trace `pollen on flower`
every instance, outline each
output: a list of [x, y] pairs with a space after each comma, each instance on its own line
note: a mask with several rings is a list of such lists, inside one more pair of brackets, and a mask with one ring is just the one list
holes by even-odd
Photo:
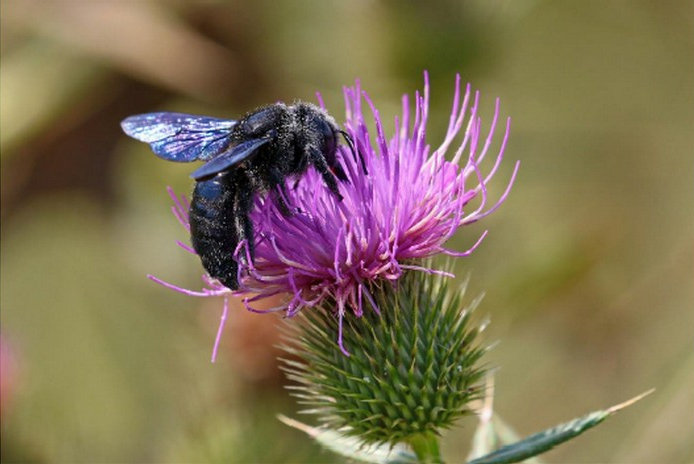
[[[507, 197], [519, 167], [516, 163], [505, 190], [496, 201], [490, 201], [486, 187], [501, 165], [509, 133], [510, 119], [506, 119], [499, 150], [489, 155], [499, 119], [499, 100], [496, 101], [494, 114], [486, 135], [482, 133], [482, 123], [478, 114], [479, 92], [472, 92], [469, 84], [462, 91], [460, 76], [456, 77], [453, 101], [446, 134], [439, 145], [431, 145], [426, 136], [429, 106], [429, 80], [425, 72], [423, 93], [415, 92], [413, 112], [407, 94], [402, 99], [402, 115], [395, 117], [395, 134], [386, 137], [380, 113], [359, 83], [344, 89], [346, 112], [344, 129], [351, 137], [360, 156], [354, 157], [346, 147], [341, 147], [340, 156], [348, 180], [340, 184], [341, 201], [332, 195], [317, 172], [311, 169], [300, 179], [296, 188], [287, 188], [287, 202], [295, 212], [290, 218], [282, 214], [269, 195], [257, 195], [251, 216], [256, 232], [255, 260], [239, 267], [241, 288], [233, 294], [241, 296], [248, 310], [260, 312], [283, 311], [290, 318], [306, 307], [315, 307], [327, 300], [331, 301], [339, 322], [338, 344], [343, 353], [349, 354], [342, 341], [342, 321], [349, 310], [359, 318], [366, 309], [380, 311], [368, 289], [375, 281], [396, 281], [407, 271], [446, 274], [424, 264], [425, 259], [440, 254], [461, 257], [470, 255], [486, 236], [486, 231], [465, 251], [447, 249], [444, 244], [462, 227], [480, 220], [497, 209]], [[232, 292], [210, 278], [204, 277], [205, 288], [196, 292], [179, 288], [155, 278], [158, 282], [189, 295], [206, 296], [228, 295]], [[188, 201], [170, 191], [174, 203], [173, 214], [188, 229]], [[285, 303], [269, 310], [258, 311], [252, 306], [256, 301], [281, 294], [287, 294]], [[242, 243], [236, 250], [228, 250], [237, 256], [247, 252]], [[226, 314], [225, 310], [215, 346], [215, 353]], [[366, 124], [372, 120], [376, 134], [371, 134]], [[488, 156], [494, 158], [485, 169], [481, 165]], [[194, 252], [189, 246], [179, 243], [182, 248]], [[475, 198], [476, 208], [467, 208]]]

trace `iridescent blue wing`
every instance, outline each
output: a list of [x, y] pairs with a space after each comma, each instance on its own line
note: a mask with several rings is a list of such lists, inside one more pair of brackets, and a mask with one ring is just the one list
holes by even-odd
[[269, 142], [270, 138], [261, 138], [246, 141], [234, 146], [205, 164], [191, 174], [192, 179], [198, 180], [213, 175], [231, 168], [249, 159], [258, 152], [258, 148]]
[[179, 162], [189, 162], [197, 160], [210, 160], [225, 150], [229, 143], [229, 135], [238, 121], [179, 113], [160, 112], [131, 116], [121, 122], [121, 126], [126, 134], [138, 140], [149, 144], [155, 154], [164, 159]]

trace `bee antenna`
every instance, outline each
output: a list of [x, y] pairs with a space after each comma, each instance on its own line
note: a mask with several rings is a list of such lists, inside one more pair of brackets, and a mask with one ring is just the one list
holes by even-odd
[[355, 160], [357, 160], [357, 153], [359, 159], [361, 163], [362, 169], [365, 175], [369, 175], [368, 174], [363, 156], [361, 152], [355, 149], [354, 143], [352, 137], [346, 131], [342, 130], [337, 131], [342, 135], [346, 142]]

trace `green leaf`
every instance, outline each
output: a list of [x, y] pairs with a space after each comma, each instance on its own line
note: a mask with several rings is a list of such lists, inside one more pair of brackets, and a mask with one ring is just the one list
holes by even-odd
[[650, 390], [632, 399], [607, 409], [593, 412], [582, 417], [530, 436], [518, 442], [503, 447], [482, 457], [468, 461], [468, 464], [504, 464], [518, 462], [540, 454], [551, 449], [555, 446], [577, 436], [604, 421], [607, 417], [624, 408], [638, 401], [654, 390]]
[[349, 459], [368, 463], [379, 464], [416, 464], [418, 461], [415, 455], [407, 449], [401, 446], [392, 446], [387, 444], [377, 445], [364, 445], [362, 441], [357, 438], [346, 436], [334, 430], [313, 427], [282, 415], [277, 415], [279, 420], [289, 426], [305, 432], [323, 446], [332, 451]]
[[[479, 421], [479, 424], [474, 434], [471, 449], [467, 459], [472, 460], [482, 457], [498, 449], [502, 446], [517, 442], [521, 440], [521, 436], [517, 434], [513, 428], [504, 421], [498, 414], [494, 413], [493, 408], [494, 393], [495, 387], [493, 375], [490, 373], [487, 377], [484, 390], [485, 394], [477, 413]], [[525, 460], [526, 464], [542, 464], [541, 460], [535, 458]]]
[[[491, 418], [481, 421], [474, 434], [471, 451], [467, 458], [472, 462], [485, 456], [504, 445], [509, 445], [518, 441], [522, 438], [497, 414], [493, 412]], [[526, 464], [542, 464], [542, 461], [536, 458], [530, 459], [526, 458]]]

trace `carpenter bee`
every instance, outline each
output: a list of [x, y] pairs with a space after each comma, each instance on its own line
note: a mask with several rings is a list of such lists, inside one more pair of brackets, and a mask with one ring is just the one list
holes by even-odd
[[254, 236], [253, 225], [249, 218], [255, 194], [268, 192], [281, 212], [286, 216], [293, 214], [286, 202], [285, 179], [292, 178], [298, 179], [311, 165], [315, 167], [332, 193], [341, 201], [337, 180], [348, 180], [337, 158], [338, 133], [344, 137], [353, 155], [354, 151], [352, 140], [323, 109], [305, 102], [298, 102], [291, 105], [278, 103], [259, 108], [238, 120], [232, 120], [178, 113], [162, 112], [131, 116], [122, 121], [121, 126], [126, 134], [149, 145], [157, 156], [170, 161], [180, 162], [205, 161], [203, 165], [190, 175], [196, 182], [189, 211], [190, 229], [192, 244], [208, 274], [232, 290], [239, 289], [238, 277], [239, 267], [234, 255], [239, 242], [246, 240], [251, 261], [254, 255]]

